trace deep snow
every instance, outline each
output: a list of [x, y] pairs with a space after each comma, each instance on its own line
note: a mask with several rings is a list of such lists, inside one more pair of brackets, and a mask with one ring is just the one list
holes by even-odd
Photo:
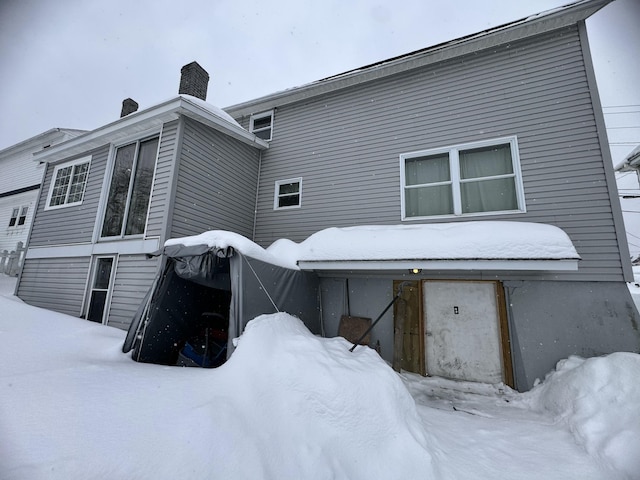
[[248, 324], [230, 361], [216, 370], [138, 364], [120, 351], [125, 332], [27, 305], [11, 295], [13, 280], [0, 274], [0, 336], [3, 358], [0, 368], [0, 479], [173, 479], [177, 478], [270, 479], [419, 479], [640, 479], [640, 354], [620, 353], [586, 360], [573, 357], [559, 363], [558, 368], [530, 392], [520, 394], [502, 385], [475, 384], [394, 372], [373, 350], [362, 346], [349, 354], [350, 344], [339, 338], [326, 339], [313, 336], [297, 319], [285, 314], [262, 316]]

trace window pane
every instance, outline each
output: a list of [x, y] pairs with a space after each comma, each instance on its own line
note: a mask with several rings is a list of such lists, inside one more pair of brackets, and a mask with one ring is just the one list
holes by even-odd
[[121, 233], [133, 164], [136, 146], [136, 144], [132, 144], [118, 149], [116, 156], [113, 173], [107, 203], [104, 222], [102, 232], [102, 237], [117, 236]]
[[109, 285], [109, 281], [111, 273], [113, 261], [113, 258], [98, 258], [96, 265], [96, 273], [94, 283], [94, 288], [99, 289], [108, 289]]
[[513, 168], [510, 144], [501, 145], [479, 148], [459, 152], [461, 178], [464, 179], [486, 177], [513, 173]]
[[425, 157], [413, 158], [405, 160], [405, 179], [406, 185], [418, 185], [448, 181], [450, 180], [449, 157], [447, 153], [443, 154]]
[[264, 140], [269, 140], [271, 137], [271, 129], [264, 129], [266, 130], [256, 131], [252, 132], [259, 138], [263, 139]]
[[91, 291], [91, 298], [89, 308], [87, 314], [87, 319], [94, 322], [102, 323], [102, 320], [106, 303], [107, 291]]
[[257, 130], [270, 127], [271, 123], [271, 116], [268, 116], [260, 118], [254, 119], [253, 124], [253, 130]]
[[152, 181], [158, 145], [158, 137], [140, 144], [140, 150], [136, 166], [136, 170], [125, 234], [130, 235], [143, 234], [145, 229], [147, 212], [149, 203]]
[[514, 177], [503, 178], [490, 180], [467, 182], [461, 184], [462, 213], [467, 213], [514, 210], [518, 209]]
[[436, 186], [426, 187], [405, 189], [405, 217], [440, 215], [453, 214], [453, 205], [451, 185], [440, 185]]
[[293, 195], [290, 195], [282, 196], [278, 198], [278, 207], [281, 207], [296, 206], [300, 205], [300, 196], [297, 194]]
[[56, 176], [49, 206], [56, 206], [65, 203], [66, 196], [68, 187], [70, 180], [72, 170], [73, 166], [68, 166], [58, 170]]
[[12, 227], [16, 225], [19, 209], [18, 208], [14, 208], [12, 211], [11, 217], [10, 218], [9, 227]]
[[72, 175], [68, 198], [66, 203], [73, 203], [82, 201], [86, 181], [87, 177], [89, 163], [83, 163], [74, 167], [73, 175]]
[[28, 207], [22, 207], [20, 213], [20, 215], [18, 221], [18, 225], [24, 225], [26, 221], [27, 211], [28, 213]]
[[299, 182], [291, 182], [293, 183], [281, 184], [279, 186], [279, 195], [293, 194], [299, 192]]

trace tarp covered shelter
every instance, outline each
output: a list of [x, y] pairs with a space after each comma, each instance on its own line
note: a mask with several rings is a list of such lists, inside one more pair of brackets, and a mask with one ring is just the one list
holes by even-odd
[[[141, 362], [171, 365], [217, 366], [225, 361], [233, 350], [233, 339], [240, 335], [248, 322], [259, 315], [285, 311], [300, 318], [313, 333], [320, 333], [320, 315], [318, 291], [319, 282], [317, 275], [270, 262], [268, 254], [260, 255], [262, 249], [245, 238], [228, 232], [218, 232], [223, 235], [189, 237], [168, 242], [159, 254], [163, 255], [164, 267], [134, 318], [123, 347], [125, 353], [132, 350], [133, 359]], [[190, 350], [191, 343], [196, 352]]]

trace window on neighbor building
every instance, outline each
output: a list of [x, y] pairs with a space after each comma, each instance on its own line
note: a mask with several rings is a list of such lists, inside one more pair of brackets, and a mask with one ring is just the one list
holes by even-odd
[[276, 181], [275, 188], [274, 205], [274, 209], [296, 208], [301, 206], [302, 184], [302, 178], [294, 178], [296, 179], [291, 179]]
[[22, 206], [20, 209], [20, 213], [18, 219], [17, 226], [21, 226], [25, 224], [29, 206]]
[[462, 145], [409, 153], [401, 155], [401, 179], [402, 219], [408, 219], [441, 216], [467, 216], [498, 213], [523, 212], [525, 208], [516, 137], [511, 137]]
[[252, 114], [250, 118], [250, 124], [249, 131], [254, 134], [258, 137], [269, 142], [272, 138], [273, 122], [274, 115], [274, 111], [270, 111], [257, 114]]
[[116, 150], [112, 175], [106, 205], [101, 237], [120, 237], [143, 234], [146, 227], [146, 220], [150, 197], [159, 141], [158, 136], [144, 141], [138, 141], [121, 147]]
[[13, 208], [12, 211], [8, 226], [11, 227], [12, 227], [16, 226], [20, 209], [18, 208]]
[[88, 176], [90, 161], [91, 157], [85, 157], [56, 166], [54, 170], [45, 210], [64, 207], [81, 204], [82, 202]]

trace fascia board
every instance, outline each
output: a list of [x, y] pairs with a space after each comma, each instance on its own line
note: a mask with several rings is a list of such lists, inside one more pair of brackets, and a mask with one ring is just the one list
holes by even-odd
[[60, 128], [53, 128], [42, 133], [13, 145], [6, 148], [0, 151], [0, 159], [9, 157], [20, 154], [24, 152], [30, 153], [34, 153], [32, 150], [49, 139], [52, 141], [58, 137], [63, 136], [66, 134], [65, 130]]
[[298, 265], [301, 270], [322, 271], [373, 271], [402, 271], [416, 268], [426, 271], [436, 270], [481, 271], [578, 271], [578, 259], [539, 259], [537, 260], [400, 260], [382, 261], [370, 260], [356, 261], [298, 261]]
[[369, 66], [364, 67], [298, 87], [275, 93], [261, 98], [227, 107], [225, 111], [235, 117], [239, 117], [289, 104], [382, 78], [494, 47], [562, 28], [576, 23], [589, 17], [613, 0], [587, 0], [567, 7], [563, 7], [547, 14], [533, 15], [525, 19], [513, 22], [506, 25], [414, 52]]

